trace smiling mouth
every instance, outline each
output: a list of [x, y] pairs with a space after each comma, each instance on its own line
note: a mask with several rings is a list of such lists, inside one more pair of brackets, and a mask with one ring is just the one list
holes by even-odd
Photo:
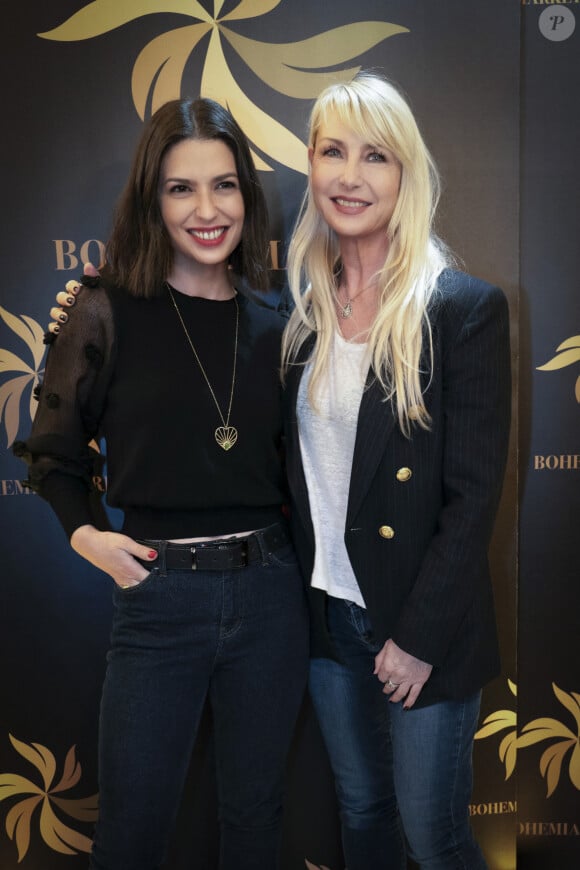
[[354, 209], [366, 207], [370, 204], [365, 201], [357, 201], [344, 199], [340, 197], [334, 197], [333, 200], [336, 204], [343, 208], [349, 208]]
[[221, 226], [223, 227], [212, 228], [207, 230], [193, 229], [186, 231], [195, 238], [204, 242], [214, 242], [222, 238], [227, 231], [227, 227]]

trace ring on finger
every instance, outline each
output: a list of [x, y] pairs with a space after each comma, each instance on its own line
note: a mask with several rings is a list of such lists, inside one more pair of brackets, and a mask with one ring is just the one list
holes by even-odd
[[399, 687], [401, 685], [398, 683], [393, 682], [390, 678], [386, 681], [386, 685], [389, 689], [393, 690]]

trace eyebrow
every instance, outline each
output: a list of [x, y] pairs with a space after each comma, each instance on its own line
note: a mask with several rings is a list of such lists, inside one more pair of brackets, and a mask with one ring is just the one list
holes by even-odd
[[[169, 183], [190, 184], [192, 180], [191, 178], [172, 177], [168, 177], [163, 179], [163, 183]], [[210, 180], [214, 182], [217, 182], [232, 178], [238, 178], [237, 172], [233, 171], [232, 172], [228, 172], [218, 175]]]
[[[320, 138], [317, 144], [322, 143], [330, 144], [334, 144], [343, 148], [345, 145], [344, 141], [333, 137], [326, 136]], [[368, 142], [363, 144], [363, 148], [378, 150], [388, 150], [384, 146]]]

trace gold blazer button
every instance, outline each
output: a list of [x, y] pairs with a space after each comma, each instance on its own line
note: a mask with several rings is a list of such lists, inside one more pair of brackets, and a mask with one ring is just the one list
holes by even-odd
[[412, 470], [407, 467], [401, 467], [396, 473], [396, 479], [400, 482], [406, 482], [411, 478], [412, 474]]
[[380, 536], [386, 539], [391, 539], [394, 537], [395, 533], [392, 527], [388, 525], [382, 525], [379, 529]]

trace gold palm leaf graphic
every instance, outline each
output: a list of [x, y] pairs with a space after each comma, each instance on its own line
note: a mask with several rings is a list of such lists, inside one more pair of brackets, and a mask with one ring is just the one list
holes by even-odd
[[[338, 27], [298, 42], [282, 44], [261, 42], [241, 36], [227, 27], [222, 27], [221, 32], [244, 61], [256, 75], [280, 93], [300, 99], [314, 98], [327, 85], [333, 82], [350, 80], [360, 69], [360, 65], [337, 72], [312, 72], [308, 70], [321, 69], [336, 66], [351, 58], [358, 57], [383, 40], [393, 35], [408, 32], [407, 28], [381, 21], [368, 22], [358, 22]], [[344, 52], [348, 45], [348, 53]]]
[[[250, 100], [236, 82], [226, 63], [219, 35], [214, 31], [211, 38], [203, 73], [201, 91], [203, 95], [215, 99], [229, 109], [249, 138], [261, 151], [272, 156], [280, 162], [299, 173], [307, 174], [307, 150], [301, 140]], [[272, 167], [259, 157], [252, 148], [252, 153], [257, 169], [271, 171]], [[214, 84], [222, 79], [219, 87]], [[224, 92], [228, 96], [223, 98]]]
[[[505, 780], [509, 779], [516, 767], [517, 751], [517, 715], [515, 711], [507, 709], [505, 710], [498, 710], [486, 717], [481, 728], [475, 734], [475, 739], [484, 739], [506, 729], [511, 729], [501, 740], [498, 751], [500, 760], [505, 766]], [[517, 685], [508, 679], [508, 686], [513, 695], [517, 698]]]
[[[570, 749], [569, 774], [570, 780], [575, 787], [580, 790], [580, 694], [562, 691], [556, 684], [552, 683], [553, 692], [558, 700], [572, 715], [576, 723], [576, 733], [565, 724], [554, 718], [544, 717], [535, 719], [524, 725], [518, 735], [516, 728], [517, 718], [514, 710], [499, 710], [489, 715], [475, 735], [475, 739], [485, 739], [505, 729], [510, 729], [501, 742], [499, 748], [499, 756], [506, 769], [506, 780], [512, 775], [516, 765], [516, 757], [519, 750], [547, 740], [555, 740], [542, 754], [539, 764], [540, 772], [547, 785], [547, 798], [553, 793], [559, 782], [564, 761]], [[517, 687], [508, 679], [508, 685], [514, 696], [517, 696]]]
[[272, 89], [286, 96], [299, 99], [313, 99], [329, 82], [349, 80], [360, 68], [360, 64], [328, 73], [330, 67], [339, 67], [369, 50], [388, 37], [407, 32], [407, 28], [381, 21], [354, 22], [293, 43], [266, 43], [237, 34], [225, 23], [262, 17], [279, 6], [282, 0], [241, 0], [233, 10], [221, 16], [224, 0], [214, 0], [212, 15], [196, 0], [94, 0], [53, 30], [38, 34], [42, 38], [63, 42], [92, 39], [147, 15], [166, 13], [182, 15], [195, 22], [168, 31], [151, 40], [141, 51], [134, 65], [131, 84], [134, 104], [140, 118], [144, 119], [149, 98], [152, 112], [169, 100], [180, 97], [186, 63], [203, 38], [210, 34], [202, 75], [200, 95], [215, 99], [230, 110], [254, 146], [252, 153], [257, 168], [266, 172], [273, 169], [270, 159], [303, 174], [307, 172], [306, 147], [300, 139], [252, 101], [235, 80], [224, 54], [222, 40], [226, 41], [250, 69]]
[[51, 30], [37, 35], [43, 38], [59, 41], [74, 41], [87, 39], [106, 33], [149, 14], [170, 13], [181, 14], [188, 17], [210, 22], [212, 18], [197, 0], [94, 0], [69, 17], [63, 24]]
[[42, 373], [41, 366], [45, 351], [44, 332], [40, 324], [27, 315], [13, 315], [0, 305], [0, 318], [9, 329], [24, 341], [32, 358], [31, 365], [11, 351], [0, 347], [0, 373], [17, 373], [17, 376], [11, 378], [0, 385], [0, 420], [4, 420], [7, 437], [7, 446], [10, 447], [16, 438], [20, 424], [20, 410], [22, 398], [26, 390], [30, 387], [29, 407], [30, 419], [33, 420], [36, 410], [36, 403], [34, 399], [34, 390]]
[[74, 746], [68, 751], [60, 780], [53, 785], [57, 769], [56, 757], [48, 748], [38, 743], [27, 744], [9, 735], [11, 743], [16, 751], [36, 768], [42, 781], [42, 786], [20, 775], [7, 773], [0, 774], [0, 802], [15, 797], [22, 797], [7, 813], [5, 824], [7, 836], [16, 843], [19, 864], [26, 855], [30, 846], [33, 813], [40, 805], [39, 828], [42, 839], [51, 849], [62, 854], [72, 855], [90, 851], [91, 841], [88, 837], [65, 824], [55, 812], [54, 805], [64, 814], [81, 821], [91, 822], [96, 819], [98, 795], [82, 799], [68, 799], [56, 796], [75, 786], [81, 778], [81, 767], [76, 758]]
[[546, 781], [548, 798], [555, 791], [560, 779], [562, 766], [568, 751], [572, 750], [569, 763], [569, 772], [570, 780], [576, 789], [580, 789], [580, 695], [573, 692], [568, 693], [560, 689], [556, 684], [552, 682], [552, 687], [556, 697], [565, 708], [571, 713], [576, 723], [576, 733], [557, 719], [546, 717], [535, 719], [523, 727], [517, 741], [518, 748], [530, 746], [548, 739], [555, 740], [543, 753], [540, 759], [540, 773]]
[[[576, 363], [580, 361], [580, 334], [567, 339], [558, 346], [556, 350], [556, 355], [545, 364], [537, 367], [538, 370], [545, 371], [554, 371]], [[580, 375], [575, 383], [575, 395], [576, 399], [580, 404]]]

